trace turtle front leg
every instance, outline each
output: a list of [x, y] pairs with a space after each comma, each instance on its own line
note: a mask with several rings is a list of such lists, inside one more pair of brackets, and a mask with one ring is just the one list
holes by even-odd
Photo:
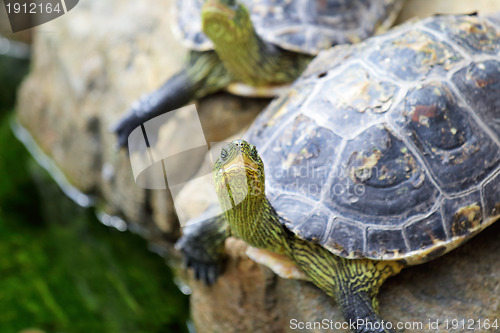
[[232, 77], [223, 66], [215, 52], [209, 51], [201, 53], [193, 51], [183, 69], [170, 78], [157, 90], [148, 94], [143, 95], [139, 100], [135, 101], [127, 113], [115, 124], [110, 129], [117, 135], [119, 147], [126, 147], [128, 143], [128, 138], [131, 132], [143, 123], [162, 114], [179, 108], [185, 105], [191, 100], [200, 98], [224, 88], [232, 81]]
[[226, 220], [224, 214], [196, 221], [183, 228], [183, 236], [176, 242], [175, 247], [182, 252], [186, 266], [193, 269], [196, 280], [201, 280], [207, 285], [212, 285], [216, 280], [219, 274], [222, 272], [224, 260], [224, 246], [225, 240], [229, 235]]

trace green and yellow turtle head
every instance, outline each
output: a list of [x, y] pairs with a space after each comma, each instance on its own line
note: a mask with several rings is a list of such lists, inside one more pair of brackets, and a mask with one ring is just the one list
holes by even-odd
[[222, 43], [239, 42], [245, 42], [249, 37], [253, 37], [254, 31], [249, 12], [245, 6], [234, 0], [207, 0], [202, 8], [202, 28], [204, 33], [213, 41], [216, 46]]
[[252, 202], [265, 197], [265, 184], [264, 165], [255, 147], [243, 140], [235, 140], [222, 148], [220, 156], [214, 164], [214, 179], [218, 197], [224, 211], [230, 210], [242, 202]]

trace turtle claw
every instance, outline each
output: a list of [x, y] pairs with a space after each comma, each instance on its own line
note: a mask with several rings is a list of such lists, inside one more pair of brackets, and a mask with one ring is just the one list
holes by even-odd
[[184, 262], [186, 267], [193, 269], [195, 279], [202, 281], [205, 285], [209, 286], [214, 284], [222, 270], [221, 264], [217, 262], [204, 262], [189, 256], [189, 254], [181, 248], [181, 251], [184, 257]]
[[111, 125], [110, 131], [116, 134], [117, 138], [117, 149], [124, 148], [128, 148], [128, 140], [129, 136], [133, 130], [142, 124], [142, 119], [137, 116], [137, 111], [133, 108], [116, 123], [112, 127]]
[[195, 279], [202, 281], [205, 285], [209, 286], [214, 284], [215, 283], [217, 279], [219, 274], [218, 275], [219, 268], [217, 264], [207, 263], [198, 263], [196, 264], [191, 266], [192, 269], [193, 267]]
[[208, 286], [213, 285], [223, 270], [224, 261], [217, 257], [213, 258], [213, 255], [204, 249], [196, 239], [194, 238], [183, 236], [175, 245], [176, 249], [182, 253], [185, 267], [193, 269], [195, 279], [201, 281]]

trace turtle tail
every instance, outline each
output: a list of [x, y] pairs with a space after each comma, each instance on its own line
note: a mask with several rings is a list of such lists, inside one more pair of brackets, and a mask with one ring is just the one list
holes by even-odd
[[232, 81], [232, 78], [223, 65], [214, 51], [200, 52], [192, 51], [186, 64], [180, 71], [170, 78], [157, 90], [143, 96], [133, 104], [129, 110], [111, 129], [117, 135], [119, 147], [126, 147], [130, 133], [141, 124], [162, 114], [179, 108], [185, 105], [191, 100], [200, 98], [222, 89]]

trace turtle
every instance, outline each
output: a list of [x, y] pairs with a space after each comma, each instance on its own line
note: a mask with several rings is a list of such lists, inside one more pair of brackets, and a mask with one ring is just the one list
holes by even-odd
[[[305, 277], [338, 302], [346, 320], [355, 323], [355, 332], [392, 332], [391, 323], [382, 320], [378, 314], [377, 294], [383, 282], [408, 266], [425, 263], [452, 250], [500, 219], [500, 66], [500, 15], [440, 15], [403, 25], [354, 45], [341, 45], [321, 52], [286, 93], [273, 101], [259, 116], [243, 136], [223, 147], [213, 169], [215, 187], [221, 210], [219, 214], [203, 214], [184, 227], [182, 236], [176, 245], [197, 277], [211, 285], [222, 272], [225, 240], [229, 235], [241, 238], [251, 246], [253, 259], [268, 266], [281, 276], [291, 278]], [[299, 274], [290, 269], [297, 267]]]
[[[187, 47], [192, 50], [183, 68], [164, 83], [158, 90], [143, 96], [133, 104], [124, 117], [110, 129], [117, 134], [119, 147], [126, 147], [129, 134], [142, 123], [164, 113], [181, 107], [193, 99], [197, 99], [225, 88], [233, 94], [262, 97], [273, 96], [300, 75], [308, 63], [319, 51], [335, 44], [359, 41], [378, 31], [383, 31], [392, 25], [405, 0], [331, 0], [325, 1], [303, 0], [177, 0], [174, 13], [174, 30]], [[201, 17], [200, 21], [193, 19]]]

